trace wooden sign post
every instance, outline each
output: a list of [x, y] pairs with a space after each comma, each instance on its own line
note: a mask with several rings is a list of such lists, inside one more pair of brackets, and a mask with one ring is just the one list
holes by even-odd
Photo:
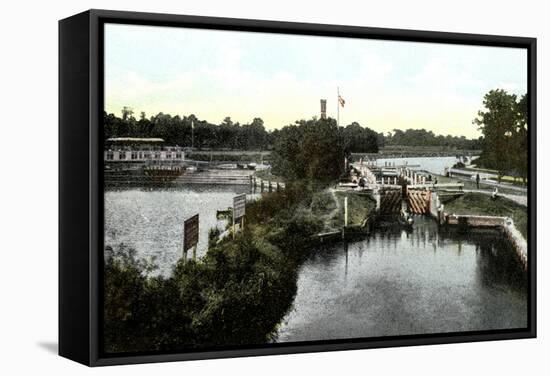
[[191, 248], [193, 248], [193, 259], [196, 260], [196, 250], [198, 242], [199, 234], [199, 214], [197, 214], [184, 221], [184, 232], [183, 251], [184, 263], [187, 258], [187, 251]]
[[344, 226], [347, 227], [348, 225], [348, 198], [346, 195], [344, 198]]
[[233, 198], [233, 219], [232, 223], [233, 231], [233, 238], [235, 238], [235, 224], [239, 219], [240, 221], [241, 230], [244, 230], [244, 220], [246, 204], [246, 194], [241, 194]]

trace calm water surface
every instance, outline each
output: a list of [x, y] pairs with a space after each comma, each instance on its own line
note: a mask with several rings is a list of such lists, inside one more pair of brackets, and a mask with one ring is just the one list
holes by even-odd
[[[218, 227], [223, 230], [227, 222], [216, 220], [216, 210], [224, 210], [233, 205], [233, 196], [243, 193], [250, 193], [250, 188], [246, 186], [204, 186], [198, 185], [182, 188], [153, 189], [145, 188], [135, 188], [106, 190], [104, 198], [105, 202], [105, 246], [116, 247], [122, 243], [135, 249], [139, 257], [149, 258], [154, 257], [159, 268], [159, 273], [168, 275], [178, 259], [182, 256], [183, 226], [184, 220], [199, 212], [200, 223], [199, 228], [199, 242], [196, 255], [201, 256], [206, 252], [208, 241], [208, 232], [210, 228]], [[187, 254], [191, 258], [191, 251]]]
[[[300, 267], [297, 285], [297, 292], [292, 308], [279, 325], [278, 341], [286, 342], [426, 333], [513, 328], [525, 327], [527, 323], [527, 291], [525, 276], [513, 252], [497, 232], [461, 234], [440, 231], [432, 219], [417, 217], [412, 232], [407, 232], [398, 227], [386, 227], [378, 230], [367, 239], [346, 244], [340, 243], [318, 250]], [[235, 194], [250, 193], [248, 186], [229, 186], [213, 187], [195, 186], [188, 188], [158, 189], [153, 190], [136, 188], [105, 191], [105, 245], [115, 247], [122, 243], [137, 250], [138, 256], [149, 258], [154, 256], [160, 273], [168, 275], [182, 254], [183, 220], [196, 213], [200, 214], [200, 227], [198, 257], [206, 252], [209, 229], [215, 227], [223, 228], [226, 222], [216, 220], [216, 211], [230, 207]]]
[[487, 233], [468, 236], [449, 233], [440, 233], [434, 221], [417, 217], [412, 234], [395, 227], [379, 231], [367, 240], [321, 249], [306, 261], [299, 271], [298, 288], [293, 307], [281, 323], [278, 333], [278, 342], [286, 342], [448, 332], [527, 327], [527, 298], [525, 277], [511, 248], [502, 241], [499, 233]]
[[452, 167], [455, 163], [459, 162], [459, 159], [455, 157], [411, 157], [409, 158], [389, 158], [377, 159], [376, 164], [383, 167], [387, 163], [398, 165], [402, 165], [406, 164], [413, 165], [418, 165], [421, 167], [414, 168], [437, 174], [444, 174], [446, 168]]

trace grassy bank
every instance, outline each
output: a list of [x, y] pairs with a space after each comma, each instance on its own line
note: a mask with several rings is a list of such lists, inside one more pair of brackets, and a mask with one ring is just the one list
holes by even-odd
[[333, 192], [329, 189], [314, 193], [311, 204], [311, 212], [315, 217], [323, 219], [324, 226], [323, 231], [326, 232], [341, 229], [344, 224], [344, 200], [347, 195], [348, 198], [348, 225], [361, 225], [375, 207], [375, 201], [370, 195], [351, 192], [347, 193], [341, 192]]
[[[465, 179], [451, 178], [441, 175], [432, 174], [432, 176], [437, 177], [439, 183], [462, 183], [465, 190], [483, 190], [492, 192], [494, 189], [493, 185], [484, 184], [481, 182], [478, 189], [475, 180], [469, 179]], [[500, 193], [508, 194], [523, 195], [527, 194], [515, 189], [503, 187], [499, 187], [498, 189]]]
[[314, 247], [310, 237], [322, 228], [322, 222], [310, 211], [312, 192], [306, 186], [289, 187], [282, 192], [270, 194], [255, 202], [247, 205], [247, 228], [233, 240], [229, 238], [209, 248], [205, 257], [199, 261], [178, 262], [169, 278], [151, 276], [152, 264], [135, 259], [135, 252], [124, 247], [106, 249], [105, 268], [104, 325], [105, 351], [109, 353], [136, 351], [175, 351], [193, 348], [214, 348], [218, 346], [247, 345], [265, 343], [271, 339], [278, 323], [290, 307], [296, 288], [297, 269]]
[[489, 195], [478, 193], [467, 193], [460, 197], [445, 203], [445, 212], [450, 214], [467, 215], [479, 215], [502, 216], [510, 217], [514, 220], [515, 226], [527, 240], [527, 208], [503, 197], [499, 197], [493, 201]]
[[[348, 196], [348, 225], [361, 225], [363, 222], [375, 207], [376, 203], [372, 197], [366, 194], [350, 193], [337, 192], [336, 194], [342, 208], [344, 208], [344, 198]], [[344, 222], [344, 213], [343, 209], [339, 211], [338, 222], [342, 225]]]

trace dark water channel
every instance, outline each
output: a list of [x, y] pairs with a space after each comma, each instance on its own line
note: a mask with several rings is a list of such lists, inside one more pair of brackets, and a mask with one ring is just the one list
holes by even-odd
[[527, 327], [527, 286], [526, 277], [513, 251], [497, 231], [461, 233], [439, 230], [435, 222], [428, 218], [417, 217], [412, 232], [393, 226], [379, 229], [367, 239], [346, 244], [340, 243], [319, 250], [304, 263], [299, 271], [298, 288], [293, 307], [283, 320], [278, 331], [278, 342], [286, 342], [415, 334], [469, 331]]

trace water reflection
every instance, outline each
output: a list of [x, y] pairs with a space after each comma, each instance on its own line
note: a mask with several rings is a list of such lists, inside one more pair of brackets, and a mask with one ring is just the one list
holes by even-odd
[[322, 248], [303, 264], [299, 274], [298, 288], [293, 308], [283, 320], [278, 333], [280, 342], [448, 332], [526, 327], [527, 323], [526, 277], [513, 251], [503, 240], [498, 232], [461, 233], [456, 231], [439, 231], [433, 220], [417, 217], [412, 232], [407, 232], [396, 226], [384, 226], [368, 238], [357, 242]]

